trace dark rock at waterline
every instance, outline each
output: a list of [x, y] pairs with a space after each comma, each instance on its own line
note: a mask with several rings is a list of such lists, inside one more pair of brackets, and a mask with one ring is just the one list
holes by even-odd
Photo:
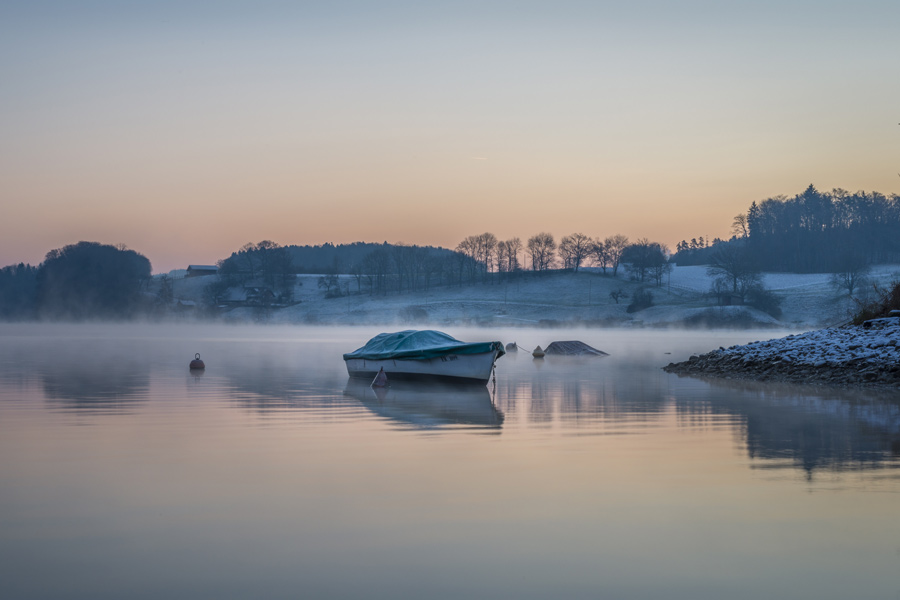
[[895, 317], [870, 321], [862, 327], [850, 326], [831, 328], [728, 348], [723, 348], [676, 363], [671, 363], [664, 368], [667, 372], [690, 376], [799, 383], [813, 383], [842, 386], [891, 388], [900, 391], [900, 319]]
[[900, 388], [900, 365], [873, 363], [864, 359], [852, 359], [840, 364], [797, 364], [775, 358], [764, 360], [746, 360], [738, 355], [729, 355], [717, 350], [700, 356], [693, 356], [687, 361], [669, 364], [662, 369], [668, 372], [680, 375], [797, 383], [813, 383], [840, 386], [886, 387]]
[[608, 356], [608, 353], [592, 347], [580, 341], [574, 340], [570, 341], [555, 341], [548, 345], [545, 352], [548, 355], [579, 356]]

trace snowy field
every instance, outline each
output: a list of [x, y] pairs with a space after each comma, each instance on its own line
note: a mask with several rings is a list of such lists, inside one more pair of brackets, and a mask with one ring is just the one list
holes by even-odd
[[[484, 325], [521, 325], [525, 326], [571, 324], [634, 326], [699, 325], [728, 326], [785, 326], [799, 330], [845, 323], [858, 306], [845, 292], [833, 288], [830, 274], [799, 274], [769, 273], [764, 275], [764, 284], [781, 298], [783, 314], [777, 319], [754, 309], [742, 306], [718, 307], [708, 295], [711, 281], [704, 266], [674, 267], [659, 287], [650, 282], [643, 284], [631, 281], [621, 272], [617, 278], [588, 269], [578, 273], [553, 273], [542, 276], [528, 274], [515, 280], [457, 287], [442, 287], [410, 293], [391, 292], [381, 297], [358, 292], [356, 280], [350, 276], [340, 276], [347, 295], [337, 298], [326, 298], [317, 275], [300, 275], [294, 290], [297, 305], [277, 310], [238, 308], [225, 313], [225, 319], [239, 321], [261, 321], [283, 323], [437, 325], [461, 324]], [[211, 278], [202, 277], [175, 281], [175, 298], [199, 301]], [[872, 269], [871, 281], [883, 286], [900, 277], [900, 265], [883, 265]], [[643, 286], [653, 295], [654, 306], [630, 314], [626, 309], [635, 292]], [[610, 292], [622, 291], [627, 296], [616, 303]], [[861, 293], [871, 290], [870, 284]]]
[[[850, 298], [845, 290], [836, 290], [831, 283], [831, 274], [767, 273], [763, 275], [763, 284], [782, 299], [780, 323], [802, 327], [836, 325], [847, 321], [857, 310], [857, 302]], [[671, 287], [689, 293], [702, 293], [709, 290], [711, 281], [705, 266], [675, 267], [671, 275]], [[863, 300], [874, 293], [873, 285], [884, 287], [900, 279], [900, 264], [874, 266], [869, 276], [869, 284], [856, 293], [857, 300]]]
[[[789, 292], [790, 290], [807, 289], [827, 290], [831, 294], [835, 293], [830, 284], [831, 274], [825, 273], [807, 274], [785, 273], [765, 273], [763, 279], [766, 287], [777, 292]], [[711, 280], [708, 275], [706, 266], [693, 266], [677, 267], [673, 269], [671, 276], [671, 285], [682, 289], [702, 292], [709, 291]], [[870, 277], [877, 282], [885, 282], [895, 278], [900, 278], [900, 265], [880, 265], [873, 268]]]

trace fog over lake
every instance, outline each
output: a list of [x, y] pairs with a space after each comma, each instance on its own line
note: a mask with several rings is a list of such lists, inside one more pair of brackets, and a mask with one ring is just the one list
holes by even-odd
[[[527, 350], [556, 340], [579, 339], [611, 354], [604, 358], [531, 357], [526, 351], [500, 358], [494, 384], [462, 387], [395, 382], [382, 391], [348, 378], [341, 355], [361, 346], [382, 328], [357, 327], [83, 324], [2, 324], [0, 328], [0, 597], [5, 598], [696, 598], [899, 598], [900, 588], [900, 394], [683, 378], [662, 372], [661, 366], [711, 349], [785, 334], [779, 331], [586, 330], [449, 328], [445, 331], [464, 341], [516, 341]], [[187, 365], [199, 351], [206, 371], [192, 374]]]

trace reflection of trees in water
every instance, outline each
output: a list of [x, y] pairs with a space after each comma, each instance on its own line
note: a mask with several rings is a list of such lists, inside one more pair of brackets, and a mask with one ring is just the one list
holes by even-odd
[[803, 469], [810, 477], [816, 470], [857, 470], [900, 466], [897, 462], [900, 451], [900, 394], [869, 391], [804, 387], [793, 385], [721, 380], [710, 381], [709, 393], [704, 396], [705, 406], [694, 402], [678, 402], [679, 411], [692, 412], [698, 409], [739, 416], [742, 422], [741, 435], [750, 457], [769, 461], [767, 468], [786, 466]]
[[58, 402], [61, 409], [70, 410], [115, 413], [131, 412], [137, 403], [146, 400], [149, 387], [149, 376], [147, 372], [140, 373], [130, 372], [126, 367], [98, 368], [85, 369], [81, 366], [41, 371], [45, 396], [49, 400]]
[[149, 387], [149, 367], [146, 363], [115, 352], [92, 350], [79, 355], [67, 354], [31, 364], [39, 364], [38, 372], [47, 400], [64, 410], [87, 411], [94, 413], [123, 413], [132, 412], [138, 404], [147, 399]]
[[799, 468], [810, 474], [818, 470], [856, 470], [900, 466], [900, 394], [725, 380], [705, 382], [691, 378], [680, 379], [641, 365], [618, 364], [606, 369], [605, 365], [583, 361], [561, 361], [538, 369], [525, 369], [503, 378], [498, 386], [497, 404], [509, 418], [541, 426], [556, 422], [564, 423], [567, 428], [587, 428], [632, 430], [661, 421], [662, 414], [674, 407], [678, 425], [683, 427], [724, 428], [736, 431], [749, 456], [760, 461], [767, 468]]
[[640, 423], [658, 418], [668, 404], [668, 391], [664, 377], [654, 371], [644, 370], [634, 376], [623, 376], [620, 370], [607, 371], [601, 358], [554, 357], [545, 365], [532, 369], [528, 377], [513, 375], [504, 379], [498, 387], [497, 401], [501, 409], [509, 415], [523, 414], [527, 422], [534, 424], [548, 424], [557, 419], [564, 420], [568, 426], [594, 425], [599, 421], [631, 422]]
[[341, 379], [338, 371], [332, 368], [322, 368], [292, 360], [293, 356], [277, 354], [258, 354], [248, 353], [239, 360], [226, 360], [217, 367], [217, 372], [223, 373], [227, 382], [224, 387], [228, 394], [246, 408], [263, 413], [284, 410], [319, 408], [330, 406], [342, 401], [341, 387], [346, 375]]
[[[105, 339], [54, 337], [37, 335], [33, 337], [24, 336], [0, 347], [0, 379], [4, 384], [25, 387], [36, 385], [42, 389], [44, 398], [50, 407], [67, 411], [119, 414], [131, 412], [149, 396], [150, 367], [146, 359], [132, 353], [136, 349], [133, 342]], [[63, 332], [68, 331], [64, 326], [60, 326]]]

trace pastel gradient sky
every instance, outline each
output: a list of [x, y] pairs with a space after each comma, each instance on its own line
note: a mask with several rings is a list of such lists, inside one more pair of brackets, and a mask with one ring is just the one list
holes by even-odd
[[169, 2], [0, 2], [0, 266], [22, 261], [38, 264], [48, 250], [81, 240], [122, 243], [148, 256], [157, 272], [223, 258], [245, 243], [271, 239], [283, 245], [383, 241], [454, 246], [465, 236], [490, 231], [502, 239], [549, 231], [558, 237], [578, 231], [596, 237], [617, 233], [674, 244], [685, 237], [728, 236], [732, 218], [755, 200], [802, 191], [807, 186], [898, 193], [900, 184], [900, 1], [613, 2]]

